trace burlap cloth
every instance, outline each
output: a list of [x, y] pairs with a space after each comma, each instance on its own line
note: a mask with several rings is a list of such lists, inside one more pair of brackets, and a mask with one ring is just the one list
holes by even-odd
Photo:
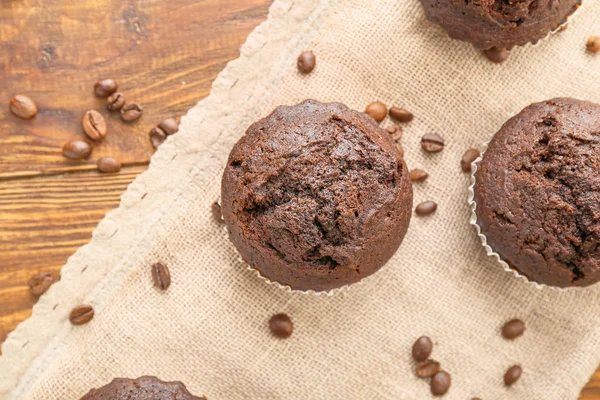
[[[599, 288], [563, 291], [536, 288], [505, 272], [483, 249], [470, 222], [467, 195], [469, 176], [460, 171], [459, 160], [465, 149], [486, 142], [505, 120], [532, 102], [563, 95], [600, 102], [600, 59], [584, 52], [585, 38], [600, 31], [600, 1], [588, 0], [564, 32], [536, 46], [515, 49], [507, 63], [500, 66], [487, 61], [469, 45], [448, 39], [441, 29], [427, 22], [418, 0], [276, 0], [268, 20], [255, 30], [241, 50], [241, 58], [230, 63], [214, 84], [213, 92], [183, 118], [180, 133], [170, 138], [154, 156], [149, 171], [139, 176], [122, 197], [121, 207], [101, 221], [90, 244], [80, 249], [62, 270], [62, 279], [35, 305], [33, 316], [7, 338], [0, 361], [0, 394], [2, 398], [72, 400], [116, 377], [135, 377], [146, 374], [185, 382], [191, 391], [215, 399], [429, 399], [429, 385], [415, 376], [409, 350], [416, 337], [427, 333], [436, 343], [433, 356], [452, 374], [453, 385], [446, 399], [575, 399], [600, 361]], [[383, 270], [346, 293], [332, 297], [288, 293], [260, 280], [240, 262], [222, 227], [212, 220], [210, 206], [219, 197], [221, 172], [231, 147], [251, 122], [269, 113], [276, 105], [296, 103], [306, 98], [343, 102], [359, 111], [375, 99], [409, 108], [417, 118], [405, 127], [404, 143], [409, 168], [422, 167], [432, 175], [425, 183], [415, 185], [415, 203], [431, 199], [440, 203], [436, 215], [414, 219], [401, 249]], [[267, 319], [277, 311], [290, 314], [296, 327], [290, 340], [275, 340], [268, 332]], [[165, 294], [152, 286], [150, 265], [159, 259], [171, 266], [172, 284]], [[527, 321], [527, 334], [512, 343], [502, 339], [498, 331], [503, 322], [515, 316]], [[448, 140], [445, 150], [437, 155], [425, 155], [418, 146], [421, 134], [438, 131]], [[90, 324], [74, 328], [68, 321], [68, 312], [79, 303], [93, 304], [97, 314]], [[318, 65], [312, 74], [302, 77], [295, 68], [296, 56], [305, 48], [315, 51]], [[523, 364], [523, 378], [509, 390], [502, 385], [504, 371], [512, 364]]]

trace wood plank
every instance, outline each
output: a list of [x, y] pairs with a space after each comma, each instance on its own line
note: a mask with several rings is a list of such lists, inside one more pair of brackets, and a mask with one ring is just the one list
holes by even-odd
[[[18, 324], [29, 316], [35, 300], [26, 286], [30, 276], [39, 271], [49, 271], [56, 277], [69, 256], [89, 240], [93, 229], [106, 213], [118, 205], [119, 196], [138, 173], [142, 172], [153, 152], [146, 132], [166, 117], [182, 115], [210, 92], [212, 82], [228, 61], [239, 56], [239, 47], [253, 28], [265, 19], [272, 0], [91, 0], [84, 2], [61, 0], [0, 1], [0, 252], [0, 344]], [[69, 161], [61, 156], [61, 147], [67, 140], [84, 137], [80, 123], [83, 112], [95, 108], [108, 118], [109, 135], [96, 145], [91, 158], [85, 161]], [[127, 98], [144, 104], [144, 117], [133, 123], [125, 123], [105, 109], [105, 100], [94, 97], [92, 84], [99, 78], [113, 77]], [[39, 114], [31, 121], [19, 120], [8, 112], [9, 99], [18, 92], [29, 95], [38, 104]], [[119, 175], [105, 175], [95, 172], [96, 159], [110, 154], [127, 166]]]
[[[95, 163], [100, 156], [112, 155], [128, 163], [148, 161], [153, 151], [147, 135], [148, 131], [162, 120], [170, 116], [183, 114], [210, 91], [210, 84], [227, 62], [238, 55], [238, 48], [252, 29], [266, 16], [271, 0], [157, 0], [141, 1], [93, 0], [82, 2], [62, 0], [19, 0], [0, 3], [0, 177], [25, 176], [76, 170]], [[87, 109], [96, 109], [108, 118], [109, 134], [95, 149], [90, 159], [83, 162], [66, 160], [61, 154], [62, 144], [72, 138], [82, 137], [81, 118]], [[140, 102], [144, 107], [144, 117], [133, 123], [124, 123], [117, 113], [110, 113], [105, 106], [105, 100], [93, 96], [93, 83], [102, 77], [113, 77], [119, 84], [119, 88], [128, 99]], [[39, 114], [31, 121], [19, 120], [7, 111], [10, 97], [19, 93], [28, 94], [38, 104]]]
[[600, 367], [593, 375], [590, 380], [588, 384], [583, 389], [580, 396], [581, 396], [579, 400], [596, 400], [600, 399]]
[[94, 171], [67, 173], [51, 176], [46, 176], [0, 181], [0, 274], [0, 342], [23, 320], [30, 316], [32, 307], [37, 299], [30, 293], [27, 283], [31, 276], [39, 272], [50, 272], [56, 280], [59, 276], [61, 268], [69, 257], [80, 247], [90, 241], [92, 231], [107, 212], [118, 207], [120, 196], [137, 175], [147, 169], [144, 165], [124, 168], [119, 174], [104, 174]]

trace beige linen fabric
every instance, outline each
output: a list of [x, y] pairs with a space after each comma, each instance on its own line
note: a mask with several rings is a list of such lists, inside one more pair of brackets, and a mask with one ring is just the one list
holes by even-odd
[[[469, 175], [461, 172], [459, 162], [464, 149], [485, 143], [504, 121], [530, 103], [558, 96], [569, 96], [600, 102], [600, 58], [584, 52], [585, 38], [600, 31], [600, 0], [587, 0], [566, 31], [535, 46], [515, 49], [504, 66], [490, 63], [468, 44], [450, 40], [440, 28], [427, 22], [418, 0], [275, 0], [268, 21], [254, 31], [242, 49], [240, 59], [229, 64], [214, 85], [213, 93], [183, 117], [180, 134], [170, 137], [153, 158], [149, 171], [141, 175], [122, 197], [121, 207], [107, 216], [94, 233], [91, 243], [78, 251], [63, 269], [62, 278], [35, 306], [33, 316], [7, 338], [0, 361], [0, 398], [73, 400], [116, 377], [135, 377], [146, 374], [184, 382], [193, 393], [204, 394], [211, 400], [262, 399], [430, 399], [428, 383], [415, 377], [409, 349], [417, 337], [427, 333], [436, 343], [433, 355], [452, 376], [453, 385], [446, 399], [574, 399], [600, 361], [600, 287], [563, 291], [536, 288], [513, 277], [486, 254], [469, 220], [468, 192]], [[426, 218], [414, 217], [402, 247], [383, 270], [342, 294], [331, 297], [288, 293], [260, 280], [240, 262], [222, 227], [211, 219], [210, 206], [219, 196], [221, 175], [229, 150], [251, 122], [267, 114], [278, 104], [294, 104], [306, 98], [343, 102], [359, 111], [375, 99], [412, 110], [417, 118], [406, 126], [403, 141], [408, 167], [428, 170], [430, 179], [414, 186], [415, 203], [431, 199], [441, 204], [436, 214]], [[278, 340], [268, 334], [267, 319], [276, 312], [286, 312], [294, 319], [295, 331], [289, 340]], [[171, 267], [172, 284], [165, 294], [153, 288], [149, 266], [159, 259]], [[70, 309], [81, 302], [94, 305], [97, 314], [88, 326], [72, 327], [67, 320]], [[527, 322], [527, 334], [512, 343], [502, 339], [498, 331], [503, 322], [517, 316]], [[446, 139], [446, 148], [440, 154], [428, 155], [419, 148], [420, 135], [439, 131]], [[308, 76], [299, 75], [295, 67], [296, 56], [307, 48], [317, 55], [317, 68]], [[524, 365], [523, 378], [508, 390], [501, 382], [505, 370], [514, 363]]]

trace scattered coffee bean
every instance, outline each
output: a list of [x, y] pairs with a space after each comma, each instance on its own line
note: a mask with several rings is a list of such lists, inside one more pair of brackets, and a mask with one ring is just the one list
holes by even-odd
[[22, 119], [30, 119], [34, 117], [37, 113], [37, 107], [35, 103], [28, 96], [22, 95], [15, 95], [10, 102], [9, 108], [12, 114]]
[[163, 130], [158, 127], [154, 127], [149, 133], [150, 138], [153, 146], [154, 148], [158, 148], [166, 139], [167, 135], [166, 134]]
[[420, 361], [424, 361], [428, 359], [432, 352], [433, 348], [433, 344], [430, 338], [426, 336], [422, 336], [417, 339], [413, 345], [412, 350], [412, 355], [414, 360], [419, 362]]
[[143, 107], [138, 103], [134, 102], [130, 102], [123, 105], [120, 111], [121, 112], [121, 116], [124, 121], [132, 121], [137, 119], [141, 117], [143, 112]]
[[173, 118], [168, 118], [160, 123], [158, 126], [161, 130], [163, 130], [166, 135], [171, 135], [177, 133], [179, 128], [179, 123]]
[[413, 182], [421, 182], [425, 181], [428, 177], [428, 173], [422, 170], [418, 169], [414, 169], [410, 171], [409, 176], [409, 180]]
[[506, 371], [506, 372], [504, 376], [504, 382], [506, 386], [510, 386], [517, 382], [521, 376], [522, 374], [522, 369], [520, 366], [516, 365], [511, 367]]
[[426, 216], [434, 213], [437, 209], [437, 204], [434, 202], [430, 201], [426, 201], [417, 205], [415, 209], [416, 214], [420, 216]]
[[480, 152], [476, 149], [471, 148], [466, 151], [463, 155], [461, 159], [461, 168], [463, 172], [467, 173], [471, 172], [471, 166], [472, 162], [476, 160], [480, 155]]
[[444, 147], [444, 140], [440, 135], [433, 133], [428, 134], [424, 134], [421, 140], [421, 145], [422, 149], [426, 151], [426, 152], [435, 153], [442, 151]]
[[483, 51], [483, 54], [491, 61], [498, 64], [502, 63], [508, 59], [509, 55], [509, 51], [503, 48], [499, 48], [493, 47], [491, 48]]
[[152, 275], [154, 283], [156, 287], [162, 290], [167, 290], [171, 283], [170, 273], [167, 266], [161, 262], [156, 262], [152, 267]]
[[413, 114], [406, 110], [398, 107], [392, 107], [389, 109], [389, 113], [390, 117], [400, 122], [408, 122], [412, 121], [414, 117]]
[[365, 108], [365, 113], [369, 115], [377, 121], [378, 123], [384, 120], [387, 114], [387, 108], [385, 104], [379, 101], [376, 101], [371, 103]]
[[588, 52], [595, 53], [599, 53], [600, 51], [600, 36], [592, 36], [587, 40], [586, 44], [586, 48]]
[[118, 87], [116, 82], [112, 79], [105, 79], [97, 81], [94, 85], [94, 89], [96, 96], [101, 97], [106, 97], [110, 95], [116, 91]]
[[216, 201], [212, 204], [211, 208], [211, 212], [214, 220], [215, 221], [220, 224], [224, 223], [222, 216], [222, 213], [220, 204]]
[[470, 400], [482, 400], [479, 398], [473, 398]]
[[404, 149], [401, 143], [400, 144], [400, 139], [395, 139], [396, 146], [400, 154], [400, 156], [403, 160], [404, 156]]
[[432, 360], [427, 360], [417, 364], [416, 369], [416, 373], [418, 377], [424, 378], [428, 378], [433, 376], [440, 371], [440, 363], [436, 361]]
[[115, 92], [110, 95], [107, 99], [107, 108], [111, 111], [116, 111], [121, 109], [125, 103], [126, 101], [125, 97], [122, 93], [118, 92]]
[[525, 323], [518, 319], [513, 319], [504, 324], [502, 328], [502, 336], [507, 339], [512, 340], [520, 336], [524, 333], [525, 329]]
[[403, 150], [401, 145], [400, 142], [402, 138], [404, 132], [401, 128], [396, 126], [394, 126], [386, 128], [386, 130], [391, 136], [399, 148], [400, 152], [403, 153]]
[[297, 65], [298, 69], [301, 73], [306, 74], [312, 72], [316, 65], [316, 57], [312, 51], [306, 51], [301, 53], [297, 60]]
[[98, 160], [97, 165], [98, 170], [105, 173], [116, 173], [120, 171], [122, 166], [120, 162], [114, 158], [110, 157], [103, 157]]
[[279, 338], [288, 338], [292, 335], [293, 329], [293, 324], [289, 316], [285, 314], [277, 314], [270, 318], [269, 322], [269, 326], [271, 333], [275, 336]]
[[82, 325], [88, 323], [94, 316], [94, 311], [92, 306], [88, 305], [81, 305], [76, 307], [71, 311], [69, 316], [70, 322], [74, 325]]
[[451, 378], [450, 374], [445, 371], [440, 371], [432, 377], [431, 384], [431, 393], [437, 396], [446, 394], [449, 389], [451, 385]]
[[77, 139], [73, 139], [64, 144], [62, 150], [63, 156], [70, 159], [79, 160], [85, 159], [89, 157], [92, 151], [91, 145], [86, 141]]
[[82, 122], [83, 129], [85, 133], [90, 139], [95, 140], [99, 140], [105, 137], [107, 133], [107, 125], [105, 120], [103, 116], [98, 112], [94, 110], [90, 110], [85, 113]]
[[402, 133], [402, 129], [396, 126], [392, 126], [385, 129], [387, 133], [393, 136], [397, 135], [398, 133]]
[[30, 278], [28, 284], [33, 295], [40, 296], [47, 291], [52, 284], [53, 284], [54, 280], [51, 274], [47, 272], [41, 272]]

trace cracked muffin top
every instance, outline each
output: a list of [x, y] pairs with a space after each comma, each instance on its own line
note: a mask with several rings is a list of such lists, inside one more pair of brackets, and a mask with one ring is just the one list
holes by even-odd
[[559, 28], [576, 9], [581, 4], [581, 0], [421, 0], [428, 19], [440, 25], [452, 38], [470, 42], [476, 47], [484, 50], [493, 47], [510, 49], [514, 46], [524, 45], [530, 42], [534, 43], [543, 38], [549, 33]]
[[191, 395], [182, 382], [164, 382], [155, 377], [145, 376], [136, 379], [116, 378], [110, 383], [98, 389], [93, 389], [87, 394], [80, 400], [206, 400], [205, 397], [198, 397]]
[[549, 101], [533, 104], [508, 121], [492, 139], [476, 172], [475, 194], [477, 221], [491, 248], [513, 268], [532, 281], [557, 287], [588, 286], [600, 280], [600, 105], [568, 98], [558, 98]]
[[406, 167], [391, 137], [369, 116], [338, 103], [322, 104], [311, 99], [297, 105], [278, 107], [271, 115], [251, 125], [232, 150], [222, 179], [222, 210], [231, 240], [244, 260], [268, 279], [301, 290], [325, 291], [356, 282], [378, 270], [397, 250], [408, 228], [412, 205], [412, 189]]

